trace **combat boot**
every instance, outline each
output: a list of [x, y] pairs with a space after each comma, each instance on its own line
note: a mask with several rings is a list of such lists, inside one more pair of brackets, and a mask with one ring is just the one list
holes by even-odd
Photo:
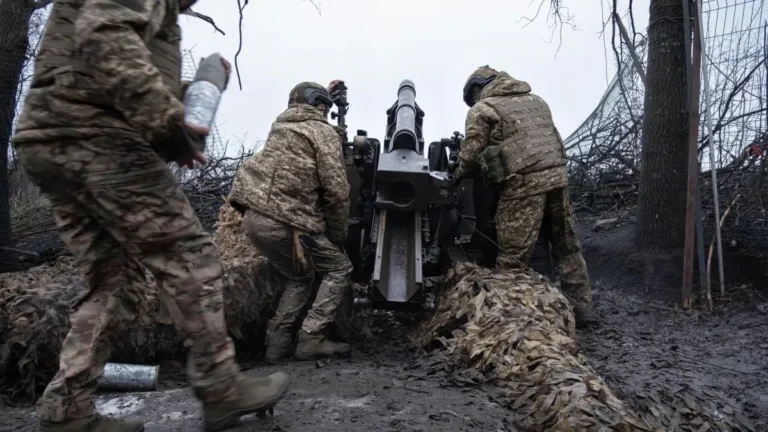
[[137, 421], [121, 420], [113, 419], [99, 415], [85, 418], [61, 423], [56, 423], [40, 421], [37, 430], [39, 432], [144, 432], [144, 422]]
[[351, 348], [350, 344], [333, 342], [329, 340], [323, 334], [311, 334], [301, 329], [299, 333], [298, 343], [296, 348], [295, 357], [300, 360], [308, 360], [322, 357], [341, 356], [346, 356], [350, 354]]
[[584, 307], [579, 305], [574, 305], [574, 314], [576, 323], [576, 328], [583, 329], [594, 326], [598, 321], [595, 316], [593, 311]]
[[204, 404], [203, 415], [205, 431], [209, 432], [222, 430], [235, 425], [238, 421], [239, 417], [254, 413], [262, 413], [272, 409], [285, 395], [289, 387], [289, 375], [284, 372], [278, 372], [265, 377], [250, 377], [242, 375], [237, 381], [235, 391], [228, 397], [214, 403]]
[[266, 346], [265, 361], [269, 364], [276, 364], [289, 357], [292, 353], [292, 338], [290, 334], [286, 332], [268, 332], [266, 336]]

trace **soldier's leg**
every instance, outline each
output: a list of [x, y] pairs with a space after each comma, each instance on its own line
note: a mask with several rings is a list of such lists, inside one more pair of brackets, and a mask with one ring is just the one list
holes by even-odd
[[121, 320], [131, 319], [138, 301], [138, 291], [146, 285], [146, 278], [137, 263], [125, 254], [119, 243], [76, 205], [51, 199], [62, 239], [72, 252], [81, 262], [81, 267], [91, 291], [77, 307], [72, 317], [70, 330], [65, 339], [60, 353], [59, 370], [37, 403], [37, 414], [41, 420], [55, 423], [79, 419], [97, 414], [94, 403], [94, 396], [97, 386], [97, 381], [103, 374], [105, 365], [111, 353], [110, 337]]
[[[561, 280], [562, 291], [580, 306], [591, 309], [592, 303], [591, 284], [585, 261], [580, 250], [580, 243], [574, 229], [573, 215], [567, 189], [563, 188], [552, 191], [547, 194], [546, 210], [551, 238], [553, 257], [556, 263]], [[582, 311], [576, 310], [578, 314], [583, 316]]]
[[349, 345], [328, 340], [326, 332], [327, 328], [334, 320], [338, 309], [351, 286], [350, 282], [353, 266], [346, 254], [340, 247], [332, 243], [323, 235], [313, 235], [307, 242], [316, 271], [323, 277], [314, 302], [302, 324], [296, 351], [296, 358], [305, 359], [326, 356], [348, 354], [351, 349]]
[[545, 200], [545, 195], [536, 195], [514, 200], [499, 200], [498, 207], [495, 219], [497, 238], [500, 246], [496, 262], [496, 267], [510, 269], [521, 268], [529, 264], [539, 233], [544, 212]]
[[[111, 345], [109, 339], [120, 325], [133, 320], [142, 291], [146, 289], [146, 277], [137, 262], [129, 257], [121, 246], [86, 209], [82, 202], [89, 198], [78, 184], [56, 165], [51, 146], [29, 146], [21, 147], [19, 152], [28, 175], [50, 201], [60, 237], [77, 260], [89, 290], [70, 318], [70, 329], [61, 347], [58, 371], [37, 402], [37, 415], [42, 424], [40, 430], [84, 430], [88, 427], [95, 427], [93, 421], [98, 420], [94, 400], [98, 379], [103, 375], [104, 367], [111, 353]], [[100, 426], [103, 430], [126, 431], [140, 430], [141, 423], [102, 420]]]
[[301, 272], [296, 267], [293, 252], [293, 230], [288, 226], [248, 210], [245, 215], [244, 220], [245, 229], [251, 241], [278, 272], [284, 284], [275, 316], [269, 320], [266, 337], [266, 360], [271, 364], [287, 357], [291, 354], [293, 335], [302, 310], [307, 306], [315, 273], [310, 255], [307, 253], [308, 268]]
[[241, 377], [236, 361], [234, 345], [228, 334], [223, 308], [222, 267], [219, 251], [210, 234], [205, 232], [177, 181], [149, 144], [139, 140], [94, 139], [88, 142], [93, 157], [83, 168], [86, 172], [85, 185], [97, 204], [92, 210], [100, 214], [110, 232], [153, 273], [159, 288], [166, 292], [161, 297], [174, 322], [187, 335], [189, 350], [187, 370], [191, 385], [197, 397], [205, 403], [206, 426], [213, 428], [232, 423], [241, 415], [270, 407], [284, 396], [288, 386], [288, 377], [284, 374], [276, 374], [265, 379], [253, 379]]

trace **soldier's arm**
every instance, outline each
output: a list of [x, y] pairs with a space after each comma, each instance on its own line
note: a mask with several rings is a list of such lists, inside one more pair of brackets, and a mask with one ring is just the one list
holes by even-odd
[[151, 61], [151, 54], [144, 41], [150, 40], [158, 30], [165, 16], [166, 0], [86, 0], [75, 24], [75, 41], [78, 51], [95, 77], [95, 81], [113, 101], [115, 109], [121, 113], [129, 124], [149, 142], [155, 144], [167, 141], [183, 120], [184, 108], [181, 102], [170, 88], [164, 84], [161, 74]]
[[342, 156], [339, 137], [331, 127], [322, 127], [316, 133], [316, 157], [317, 171], [322, 191], [326, 229], [326, 234], [333, 243], [342, 243], [346, 240], [348, 227], [349, 199], [350, 187], [347, 178]]
[[478, 169], [477, 158], [478, 154], [488, 145], [492, 128], [500, 119], [495, 110], [486, 104], [482, 103], [478, 103], [470, 109], [467, 115], [465, 129], [465, 137], [462, 142], [459, 154], [459, 169], [462, 175], [468, 175], [473, 173]]

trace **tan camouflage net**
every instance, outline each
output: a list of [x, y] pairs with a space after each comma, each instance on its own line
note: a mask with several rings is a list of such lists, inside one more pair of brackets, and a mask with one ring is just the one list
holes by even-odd
[[573, 313], [567, 300], [557, 289], [533, 274], [518, 272], [495, 272], [468, 264], [456, 264], [447, 274], [439, 295], [440, 299], [437, 311], [415, 338], [423, 348], [439, 343], [443, 348], [433, 361], [457, 364], [462, 369], [461, 374], [473, 381], [486, 381], [498, 387], [497, 399], [518, 415], [517, 421], [523, 430], [570, 431], [654, 431], [663, 429], [650, 425], [640, 418], [612, 392], [578, 352]]
[[[0, 393], [11, 401], [32, 402], [56, 372], [61, 344], [69, 328], [69, 315], [73, 304], [86, 293], [84, 282], [71, 257], [62, 257], [53, 264], [39, 266], [24, 272], [0, 275], [0, 334]], [[220, 249], [224, 266], [224, 286], [226, 318], [230, 333], [239, 347], [238, 352], [261, 350], [267, 319], [272, 317], [279, 298], [281, 284], [273, 276], [271, 267], [251, 244], [243, 230], [241, 215], [226, 202], [220, 209], [215, 240]], [[185, 351], [182, 337], [172, 324], [168, 314], [158, 301], [157, 294], [151, 275], [147, 274], [149, 288], [140, 304], [142, 312], [133, 325], [121, 332], [115, 339], [112, 361], [140, 364], [153, 364], [160, 360], [174, 359], [183, 361]], [[332, 331], [339, 337], [352, 341], [362, 341], [371, 334], [365, 321], [369, 314], [352, 314], [352, 294], [350, 290], [337, 315]]]
[[[61, 344], [69, 328], [69, 315], [72, 305], [87, 292], [83, 280], [71, 257], [62, 257], [54, 263], [36, 267], [27, 271], [0, 275], [0, 323], [5, 324], [0, 330], [0, 392], [12, 401], [32, 402], [56, 372]], [[230, 332], [235, 341], [248, 346], [262, 346], [253, 342], [263, 336], [266, 320], [272, 316], [277, 293], [273, 284], [269, 266], [250, 245], [242, 232], [240, 215], [229, 206], [224, 204], [219, 215], [216, 240], [222, 251], [225, 272], [224, 285], [226, 317]], [[172, 359], [184, 360], [183, 338], [171, 323], [169, 316], [158, 300], [152, 278], [148, 276], [148, 287], [140, 304], [142, 311], [134, 324], [120, 332], [114, 344], [112, 360], [140, 364], [153, 364], [159, 360]]]

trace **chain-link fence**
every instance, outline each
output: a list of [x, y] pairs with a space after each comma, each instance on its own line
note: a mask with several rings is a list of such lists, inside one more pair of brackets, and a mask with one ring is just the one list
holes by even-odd
[[[600, 213], [627, 206], [635, 201], [637, 187], [636, 183], [640, 158], [640, 144], [644, 91], [644, 85], [637, 69], [645, 70], [646, 43], [641, 35], [635, 42], [616, 44], [614, 54], [618, 70], [600, 100], [597, 106], [587, 118], [564, 142], [569, 158], [569, 185], [575, 208], [589, 210], [594, 213]], [[628, 21], [629, 15], [627, 11], [622, 19]]]
[[[704, 0], [703, 7], [711, 88], [711, 112], [713, 127], [712, 140], [719, 177], [718, 186], [724, 246], [738, 249], [748, 253], [761, 255], [768, 251], [768, 222], [765, 205], [768, 200], [768, 184], [764, 181], [766, 162], [765, 153], [768, 148], [768, 62], [768, 13], [762, 0]], [[709, 211], [714, 207], [711, 198], [711, 181], [704, 182], [704, 205]], [[704, 140], [708, 137], [708, 130], [702, 127], [700, 147], [705, 152], [709, 151]], [[711, 216], [704, 222], [708, 232], [714, 231], [715, 220]], [[709, 169], [709, 159], [705, 157], [702, 165]]]
[[[762, 242], [768, 247], [768, 225], [763, 204], [768, 198], [764, 193], [763, 176], [765, 161], [764, 153], [768, 148], [768, 112], [765, 107], [768, 96], [768, 65], [765, 60], [768, 55], [768, 19], [763, 0], [702, 0], [703, 29], [710, 91], [706, 99], [703, 84], [700, 106], [699, 155], [705, 223], [709, 238], [714, 226], [709, 168], [707, 113], [711, 114], [716, 167], [719, 175], [719, 183], [721, 214], [726, 216], [723, 235], [727, 241], [751, 233], [750, 246]], [[644, 87], [639, 70], [645, 71], [647, 50], [644, 36], [614, 44], [617, 72], [598, 105], [579, 128], [564, 140], [569, 154], [570, 185], [575, 207], [600, 214], [635, 204], [639, 176]], [[629, 13], [625, 12], [621, 19], [624, 24], [629, 22]], [[744, 231], [740, 235], [728, 226]]]

